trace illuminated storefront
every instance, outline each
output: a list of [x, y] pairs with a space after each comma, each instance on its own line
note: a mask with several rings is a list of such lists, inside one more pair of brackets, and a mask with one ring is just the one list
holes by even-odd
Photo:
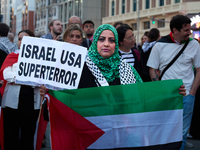
[[191, 25], [193, 38], [198, 39], [200, 42], [200, 13], [196, 14], [190, 14], [186, 15], [191, 19]]

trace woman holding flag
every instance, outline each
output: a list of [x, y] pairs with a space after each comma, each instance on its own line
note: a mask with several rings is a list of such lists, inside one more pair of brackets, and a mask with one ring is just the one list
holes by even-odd
[[[142, 80], [136, 70], [130, 65], [121, 59], [118, 52], [118, 35], [116, 29], [111, 25], [107, 24], [103, 24], [97, 28], [94, 35], [92, 44], [88, 51], [88, 55], [85, 62], [82, 73], [78, 88], [85, 88], [105, 86], [116, 85], [132, 84], [137, 83], [141, 83]], [[52, 125], [52, 127], [57, 127], [59, 131], [60, 131], [71, 139], [68, 142], [65, 137], [59, 138], [60, 145], [52, 140], [58, 140], [57, 136], [53, 137], [57, 132], [52, 133], [51, 137], [52, 141], [52, 149], [72, 149], [71, 145], [74, 145], [73, 149], [86, 149], [89, 145], [85, 144], [82, 148], [81, 144], [72, 140], [77, 138], [70, 136], [72, 132], [70, 129], [67, 135], [63, 129], [61, 129], [57, 126]], [[47, 88], [45, 86], [41, 86], [40, 91], [40, 95], [43, 96], [48, 92]], [[180, 89], [180, 94], [185, 95], [185, 90], [183, 85]], [[57, 110], [59, 109], [64, 112], [65, 111], [64, 107], [58, 107]], [[61, 118], [66, 121], [62, 116], [57, 115], [53, 114], [57, 117]], [[62, 113], [66, 115], [71, 115], [71, 112], [67, 113]], [[52, 105], [50, 101], [50, 106], [53, 111], [53, 104]], [[75, 128], [75, 127], [68, 122], [70, 127]], [[50, 125], [51, 123], [51, 114], [50, 110]], [[59, 122], [58, 124], [60, 125], [63, 123]], [[96, 150], [100, 147], [95, 147]], [[75, 118], [78, 116], [72, 116]], [[67, 126], [63, 127], [67, 129]], [[54, 105], [56, 108], [56, 103]], [[77, 146], [80, 144], [81, 146]]]

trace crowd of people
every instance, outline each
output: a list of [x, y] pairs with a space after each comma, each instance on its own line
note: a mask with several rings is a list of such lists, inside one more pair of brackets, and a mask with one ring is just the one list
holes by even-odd
[[[153, 28], [149, 31], [144, 33], [141, 39], [141, 43], [137, 45], [133, 30], [128, 24], [118, 23], [113, 25], [107, 24], [101, 25], [95, 29], [93, 21], [87, 20], [82, 24], [81, 19], [77, 16], [72, 16], [68, 21], [68, 26], [64, 32], [62, 24], [59, 19], [53, 20], [49, 25], [49, 33], [40, 37], [51, 40], [56, 40], [86, 47], [88, 51], [85, 61], [78, 88], [83, 88], [138, 83], [172, 79], [183, 79], [183, 85], [179, 88], [180, 94], [184, 95], [183, 102], [183, 140], [181, 150], [185, 148], [187, 136], [192, 117], [196, 93], [196, 102], [200, 95], [196, 92], [200, 84], [200, 46], [198, 42], [190, 37], [191, 31], [190, 19], [185, 16], [179, 15], [173, 17], [170, 23], [170, 28], [171, 32], [166, 36], [161, 37], [160, 32], [157, 28]], [[4, 150], [26, 150], [34, 150], [34, 135], [42, 97], [49, 91], [45, 86], [35, 87], [15, 84], [16, 71], [16, 67], [20, 47], [23, 36], [35, 36], [33, 32], [29, 30], [23, 30], [18, 33], [18, 47], [8, 38], [13, 36], [9, 33], [9, 27], [5, 23], [0, 23], [0, 76], [2, 87], [1, 92], [4, 123]], [[198, 127], [194, 132], [192, 125], [190, 129], [193, 133], [197, 133]], [[176, 56], [178, 57], [172, 64], [171, 61]], [[171, 62], [171, 67], [166, 68]], [[182, 49], [183, 52], [177, 55]], [[194, 135], [199, 138], [200, 135]], [[191, 124], [195, 127], [195, 123]], [[197, 119], [198, 116], [192, 119]]]

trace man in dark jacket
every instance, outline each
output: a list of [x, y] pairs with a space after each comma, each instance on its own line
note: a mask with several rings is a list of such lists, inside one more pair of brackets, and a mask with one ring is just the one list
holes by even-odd
[[[81, 17], [75, 16], [73, 16], [69, 18], [68, 22], [68, 26], [70, 26], [72, 24], [78, 24], [82, 29], [82, 22], [80, 18]], [[92, 42], [92, 40], [91, 42], [88, 38], [88, 40], [85, 38], [84, 38], [81, 44], [82, 46], [87, 48], [88, 50], [90, 46]]]
[[42, 38], [49, 39], [52, 39], [62, 41], [61, 37], [59, 36], [62, 34], [63, 26], [60, 20], [56, 19], [52, 21], [51, 21], [49, 25], [49, 31], [51, 31], [47, 34], [40, 37]]

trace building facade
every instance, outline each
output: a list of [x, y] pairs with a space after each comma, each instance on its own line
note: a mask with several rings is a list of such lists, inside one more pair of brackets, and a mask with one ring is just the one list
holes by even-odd
[[39, 37], [49, 32], [48, 26], [51, 21], [55, 19], [60, 19], [63, 24], [63, 33], [67, 26], [69, 18], [74, 15], [79, 16], [82, 20], [82, 22], [86, 20], [92, 20], [95, 24], [95, 28], [102, 24], [102, 17], [105, 17], [105, 10], [106, 0], [1, 0], [1, 10], [3, 17], [3, 22], [9, 25], [12, 33], [16, 36], [14, 41], [17, 42], [17, 33], [23, 29], [29, 29], [33, 31], [35, 35]]
[[34, 19], [35, 19], [34, 15], [35, 5], [34, 1], [30, 0], [3, 0], [2, 3], [1, 9], [2, 9], [3, 18], [3, 22], [7, 24], [10, 28], [10, 32], [12, 32], [15, 36], [14, 42], [17, 43], [17, 36], [19, 32], [20, 31], [24, 29], [29, 29], [34, 32], [34, 27], [35, 29], [34, 23]]
[[7, 24], [7, 25], [11, 27], [9, 28], [12, 28], [12, 0], [1, 0], [1, 10], [2, 18], [3, 22]]
[[80, 17], [82, 21], [82, 22], [86, 20], [92, 20], [97, 28], [101, 23], [102, 25], [102, 19], [105, 15], [105, 8], [106, 0], [35, 0], [36, 9], [35, 12], [35, 32], [36, 36], [40, 36], [48, 33], [49, 32], [48, 25], [52, 20], [56, 19], [60, 19], [63, 24], [63, 33], [67, 27], [68, 21], [70, 17], [75, 15]]
[[[200, 12], [199, 5], [200, 7], [200, 0], [107, 0], [106, 3], [106, 17], [102, 17], [102, 23], [114, 24], [116, 22], [120, 22], [125, 23], [129, 25], [133, 28], [134, 32], [134, 33], [137, 37], [137, 43], [139, 43], [141, 38], [145, 31], [149, 31], [152, 28], [158, 28], [160, 31], [162, 37], [170, 32], [169, 26], [169, 23], [171, 19], [174, 15], [180, 14], [182, 15], [195, 14]], [[152, 18], [154, 18], [155, 22], [152, 21]]]

